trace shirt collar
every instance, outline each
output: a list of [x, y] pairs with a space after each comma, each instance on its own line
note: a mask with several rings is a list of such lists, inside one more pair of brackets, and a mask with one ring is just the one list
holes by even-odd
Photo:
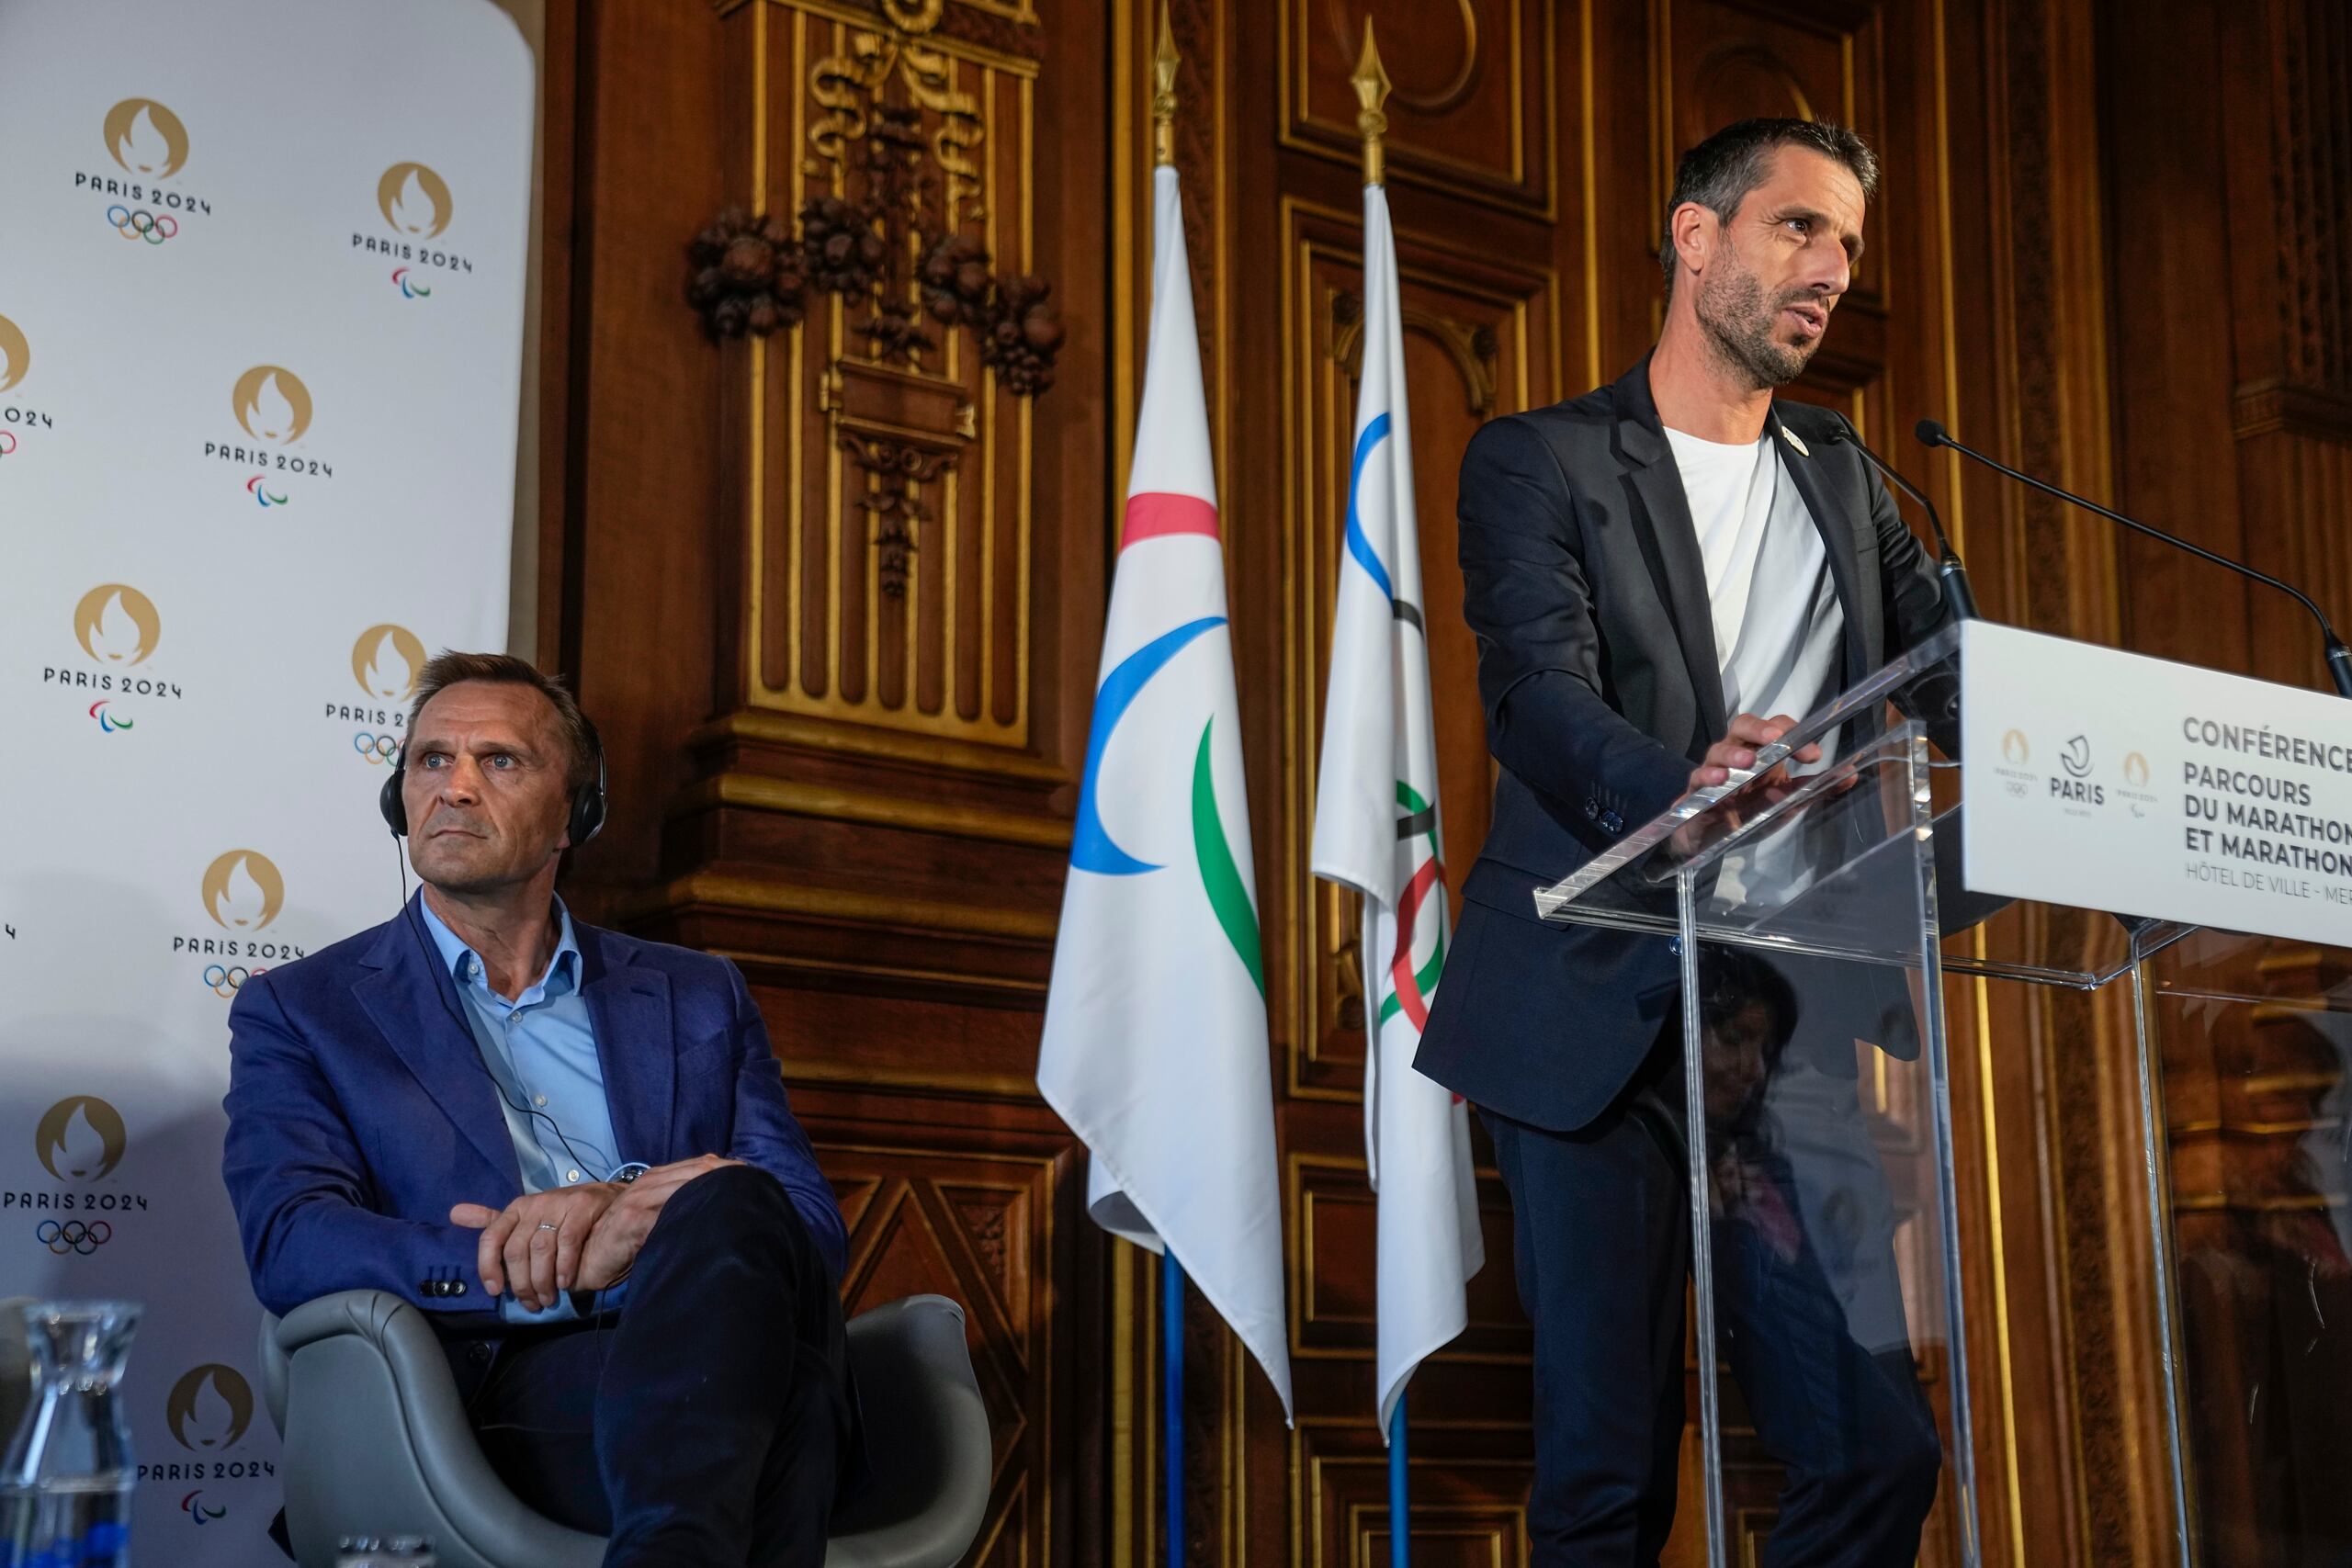
[[[481, 980], [481, 965], [478, 955], [440, 919], [420, 891], [416, 901], [445, 969], [461, 988], [479, 980], [482, 990], [488, 994], [487, 980]], [[560, 897], [554, 900], [559, 922], [559, 940], [546, 973], [516, 1002], [539, 999], [560, 975], [568, 982], [561, 991], [577, 990], [582, 962], [571, 917]]]

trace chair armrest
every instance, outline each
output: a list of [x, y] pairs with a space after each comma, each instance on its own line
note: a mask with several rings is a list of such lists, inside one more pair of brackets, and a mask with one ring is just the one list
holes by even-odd
[[971, 1365], [962, 1306], [946, 1297], [918, 1294], [861, 1314], [847, 1325], [848, 1349], [867, 1441], [877, 1456], [868, 1478], [834, 1514], [825, 1562], [828, 1568], [865, 1568], [868, 1565], [948, 1564], [958, 1561], [979, 1531], [991, 1489], [995, 1459], [986, 1410]]
[[605, 1542], [550, 1522], [521, 1504], [498, 1478], [470, 1429], [440, 1341], [419, 1310], [389, 1292], [358, 1290], [322, 1297], [300, 1306], [275, 1325], [274, 1347], [285, 1359], [285, 1465], [289, 1530], [302, 1562], [330, 1562], [336, 1533], [418, 1531], [435, 1537], [444, 1568], [527, 1563], [553, 1568], [598, 1568]]

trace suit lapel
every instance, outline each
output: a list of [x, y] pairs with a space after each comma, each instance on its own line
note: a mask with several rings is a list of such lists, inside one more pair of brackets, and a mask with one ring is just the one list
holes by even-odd
[[1702, 716], [1702, 745], [1726, 732], [1721, 663], [1713, 637], [1712, 609], [1695, 527], [1679, 472], [1647, 388], [1647, 356], [1612, 388], [1618, 415], [1614, 444], [1645, 529], [1642, 541], [1645, 558], [1673, 624]]
[[519, 1196], [523, 1185], [514, 1145], [497, 1101], [499, 1092], [483, 1064], [451, 976], [444, 972], [419, 915], [413, 907], [388, 926], [368, 959], [372, 968], [353, 984], [354, 997], [436, 1106], [454, 1122], [492, 1168], [503, 1175], [511, 1192]]
[[1834, 585], [1843, 611], [1844, 686], [1849, 689], [1869, 674], [1870, 649], [1878, 644], [1873, 623], [1878, 606], [1876, 596], [1863, 592], [1855, 521], [1846, 508], [1833, 504], [1815, 461], [1792, 439], [1775, 407], [1769, 418], [1784, 468], [1791, 474], [1823, 539]]
[[608, 934], [575, 922], [575, 935], [582, 953], [582, 992], [594, 1031], [618, 1158], [625, 1162], [666, 1163], [673, 1157], [670, 1146], [676, 1079], [676, 1050], [668, 976], [651, 967], [632, 966], [614, 953]]

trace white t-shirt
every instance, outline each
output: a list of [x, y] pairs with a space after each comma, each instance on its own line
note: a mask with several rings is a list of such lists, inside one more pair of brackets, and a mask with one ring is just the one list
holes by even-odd
[[1840, 657], [1843, 620], [1822, 539], [1770, 430], [1754, 444], [1725, 445], [1668, 429], [1702, 555], [1726, 714], [1803, 717], [1820, 705]]

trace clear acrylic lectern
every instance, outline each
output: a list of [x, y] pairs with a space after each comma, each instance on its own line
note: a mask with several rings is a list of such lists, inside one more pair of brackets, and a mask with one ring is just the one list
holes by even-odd
[[[2129, 1022], [2078, 1047], [2116, 1053], [2117, 1081], [2137, 1084], [2153, 1266], [2118, 1258], [2147, 1293], [2155, 1339], [2143, 1352], [2160, 1369], [2170, 1515], [2161, 1525], [2185, 1564], [2196, 1558], [2191, 1523], [2199, 1389], [2242, 1389], [2228, 1367], [2183, 1365], [2175, 1227], [2162, 1073], [2167, 1052], [2188, 1060], [2284, 1007], [2321, 1043], [2351, 1041], [2352, 963], [2314, 959], [2311, 946], [1987, 897], [1965, 887], [1960, 852], [1960, 629], [1951, 627], [1891, 664], [1767, 750], [1750, 777], [1694, 794], [1535, 898], [1543, 917], [1660, 934], [1660, 986], [1679, 985], [1683, 1077], [1679, 1125], [1690, 1182], [1709, 1562], [1749, 1561], [1772, 1500], [1726, 1515], [1727, 1483], [1756, 1499], [1756, 1450], [1796, 1456], [1808, 1475], [1882, 1488], [1871, 1506], [1930, 1511], [1920, 1561], [1973, 1565], [1982, 1560], [1963, 1314], [1966, 1282], [1997, 1300], [1997, 1249], [1964, 1238], [1955, 1199], [1956, 1168], [1983, 1188], [1984, 1141], [1957, 1150], [1948, 1081], [1955, 1051], [1990, 1069], [1994, 1054], [2029, 1044], [1996, 1037], [2000, 987], [2116, 988]], [[1740, 1380], [1781, 1379], [1780, 1408], [1814, 1414], [1738, 1439], [1747, 1471], [1727, 1480], [1721, 1364]], [[2321, 1226], [2346, 1232], [2346, 1139], [2331, 1136], [2302, 1151], [2313, 1190], [2338, 1197]], [[1825, 761], [1776, 777], [1771, 763], [1815, 742]], [[2274, 1561], [2300, 1560], [2314, 1540], [2284, 1540]], [[1947, 1021], [1957, 1012], [1972, 1026], [1957, 1040]]]

